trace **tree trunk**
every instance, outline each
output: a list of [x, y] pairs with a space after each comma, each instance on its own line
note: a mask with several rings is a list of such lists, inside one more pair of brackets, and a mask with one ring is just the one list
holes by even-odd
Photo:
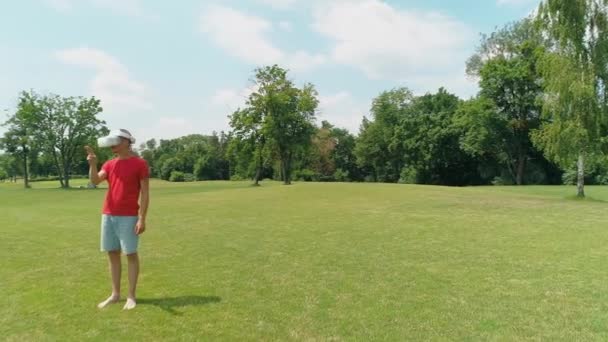
[[261, 174], [261, 168], [262, 167], [258, 166], [256, 172], [256, 173], [254, 177], [254, 184], [255, 186], [259, 186], [259, 181]]
[[70, 174], [71, 172], [69, 164], [65, 163], [64, 166], [64, 182], [65, 188], [69, 188]]
[[283, 157], [281, 161], [281, 168], [284, 184], [285, 185], [290, 185], [291, 183], [290, 175], [289, 170], [289, 162], [287, 157]]
[[584, 188], [584, 157], [583, 153], [580, 153], [578, 158], [577, 167], [577, 197], [581, 197], [581, 198], [585, 197]]
[[259, 186], [259, 182], [261, 175], [262, 171], [263, 159], [261, 150], [258, 151], [256, 166], [256, 173], [254, 179], [254, 184], [255, 186]]
[[58, 176], [61, 188], [65, 188], [64, 183], [64, 178], [62, 170], [62, 166], [58, 158], [57, 153], [53, 150], [52, 154], [55, 162], [55, 166], [57, 169]]
[[69, 188], [69, 172], [68, 167], [65, 156], [62, 153], [61, 158], [61, 164], [62, 172], [63, 176], [59, 178], [63, 178], [62, 185], [63, 188]]
[[516, 178], [516, 184], [519, 185], [523, 185], [524, 181], [525, 169], [527, 161], [527, 157], [525, 154], [521, 154], [518, 159], [517, 171]]
[[23, 160], [24, 180], [24, 186], [25, 188], [29, 188], [30, 187], [29, 180], [28, 160], [27, 155], [27, 151], [25, 148], [24, 151], [23, 156], [24, 154]]

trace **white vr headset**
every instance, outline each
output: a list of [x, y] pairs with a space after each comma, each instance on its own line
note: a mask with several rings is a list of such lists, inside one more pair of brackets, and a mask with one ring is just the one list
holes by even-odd
[[121, 138], [124, 138], [128, 140], [133, 144], [136, 142], [135, 138], [127, 130], [121, 129], [119, 130], [113, 131], [107, 136], [98, 139], [97, 142], [98, 146], [102, 148], [109, 147], [118, 146], [121, 142]]

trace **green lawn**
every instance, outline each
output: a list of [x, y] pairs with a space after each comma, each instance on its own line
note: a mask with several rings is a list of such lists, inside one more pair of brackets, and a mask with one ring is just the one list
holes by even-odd
[[105, 257], [99, 250], [99, 211], [105, 190], [58, 190], [55, 183], [34, 183], [34, 189], [25, 191], [16, 185], [0, 184], [0, 340], [14, 341], [65, 340], [313, 340], [604, 340], [608, 339], [608, 201], [608, 187], [588, 187], [587, 192], [594, 200], [576, 201], [569, 197], [576, 192], [573, 187], [508, 187], [452, 188], [373, 184], [296, 184], [288, 187], [268, 182], [258, 189], [241, 182], [214, 182], [175, 184], [153, 181], [148, 229], [141, 242], [142, 269], [137, 310], [123, 313], [121, 304], [99, 311], [95, 305], [110, 293]]

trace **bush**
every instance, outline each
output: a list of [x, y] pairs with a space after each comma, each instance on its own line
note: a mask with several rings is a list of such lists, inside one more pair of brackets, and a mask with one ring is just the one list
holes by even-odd
[[171, 175], [173, 172], [180, 168], [179, 161], [175, 158], [169, 158], [163, 162], [160, 172], [161, 179], [170, 181]]
[[364, 182], [368, 183], [372, 183], [377, 181], [376, 180], [374, 176], [372, 175], [368, 175], [364, 177]]
[[186, 173], [179, 171], [172, 171], [170, 176], [169, 179], [170, 182], [192, 182], [196, 181], [196, 180], [195, 176], [191, 173]]
[[350, 180], [349, 176], [349, 172], [338, 168], [334, 173], [333, 178], [336, 180], [334, 181], [343, 182], [349, 182]]
[[0, 170], [0, 181], [3, 181], [8, 178], [8, 174], [3, 170]]
[[418, 173], [416, 169], [412, 167], [406, 167], [401, 170], [400, 177], [398, 182], [402, 184], [417, 184], [418, 182]]
[[184, 173], [184, 182], [194, 182], [196, 181], [196, 177], [191, 173]]
[[514, 183], [511, 178], [512, 177], [502, 176], [496, 176], [492, 181], [492, 185], [499, 186], [503, 186], [514, 185]]
[[185, 175], [183, 172], [179, 171], [172, 171], [170, 175], [169, 180], [171, 182], [184, 182], [185, 180]]
[[242, 176], [238, 174], [235, 174], [230, 177], [231, 182], [232, 181], [242, 181], [247, 180], [247, 178]]
[[323, 175], [319, 177], [319, 181], [322, 182], [335, 182], [335, 179], [333, 175], [328, 176], [324, 175]]
[[[59, 181], [60, 177], [58, 176], [34, 176], [36, 177], [32, 177], [28, 180], [31, 182], [35, 182], [54, 181]], [[87, 175], [72, 175], [71, 177], [70, 175], [70, 180], [79, 179], [87, 179], [90, 177]]]
[[308, 169], [304, 169], [300, 170], [297, 170], [293, 172], [293, 179], [297, 181], [304, 181], [308, 182], [315, 181], [319, 181], [319, 175], [312, 170]]
[[[606, 175], [601, 173], [599, 174], [594, 174], [592, 170], [586, 169], [585, 172], [585, 185], [604, 185], [606, 180]], [[576, 168], [572, 168], [564, 171], [562, 176], [562, 180], [564, 185], [576, 185], [578, 180], [578, 172]]]

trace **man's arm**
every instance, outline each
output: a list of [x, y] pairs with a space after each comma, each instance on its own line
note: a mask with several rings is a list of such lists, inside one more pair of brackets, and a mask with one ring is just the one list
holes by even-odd
[[146, 221], [147, 213], [149, 205], [149, 178], [144, 178], [140, 180], [140, 188], [141, 186], [140, 195], [140, 201], [139, 218], [136, 227], [136, 234], [140, 234], [144, 232], [146, 228]]
[[92, 184], [97, 185], [106, 180], [107, 176], [106, 172], [104, 170], [98, 171], [97, 166], [97, 158], [93, 150], [89, 146], [85, 146], [85, 150], [87, 151], [87, 159], [89, 163], [89, 179]]

